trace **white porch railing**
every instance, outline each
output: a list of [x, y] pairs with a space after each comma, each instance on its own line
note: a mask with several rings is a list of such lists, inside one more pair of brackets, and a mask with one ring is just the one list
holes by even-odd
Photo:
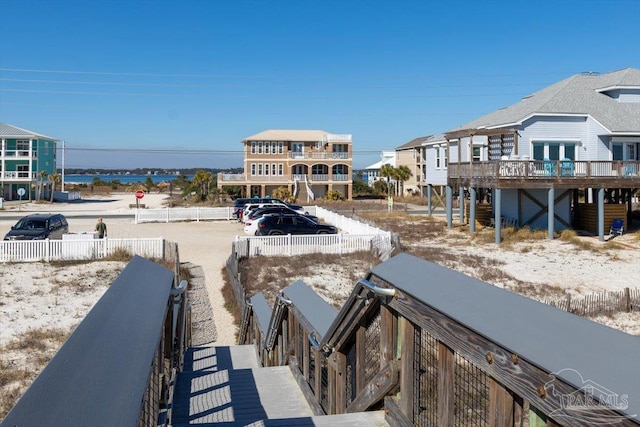
[[132, 255], [138, 255], [148, 258], [162, 258], [164, 249], [164, 238], [106, 238], [104, 239], [36, 240], [22, 241], [0, 241], [0, 262], [22, 262], [84, 260], [105, 258], [120, 250], [125, 250]]

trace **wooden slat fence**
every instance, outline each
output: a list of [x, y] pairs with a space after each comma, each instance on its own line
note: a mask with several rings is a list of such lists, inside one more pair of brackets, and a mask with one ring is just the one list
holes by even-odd
[[611, 291], [598, 293], [577, 297], [561, 299], [546, 299], [542, 301], [547, 304], [562, 310], [582, 316], [589, 317], [626, 312], [640, 312], [640, 288], [626, 288], [621, 291]]

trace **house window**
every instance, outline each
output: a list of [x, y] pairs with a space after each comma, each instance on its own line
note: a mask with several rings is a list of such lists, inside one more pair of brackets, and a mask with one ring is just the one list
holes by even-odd
[[264, 164], [264, 171], [265, 175], [269, 175], [269, 173], [270, 169], [269, 164]]
[[436, 169], [446, 169], [448, 164], [447, 153], [447, 148], [445, 147], [437, 147], [435, 152], [436, 158], [435, 157], [436, 163]]
[[283, 164], [278, 164], [278, 175], [282, 176], [283, 174]]
[[279, 142], [278, 143], [278, 154], [283, 154], [283, 145], [284, 145], [282, 141], [281, 141]]
[[256, 154], [262, 154], [263, 152], [263, 143], [264, 142], [260, 141], [258, 143], [258, 153]]
[[271, 150], [272, 154], [277, 154], [278, 147], [278, 143], [274, 141], [275, 142], [271, 142]]
[[17, 140], [16, 143], [16, 147], [19, 156], [28, 156], [29, 154], [30, 146], [30, 142], [27, 140]]
[[555, 161], [567, 158], [568, 159], [575, 160], [576, 156], [576, 142], [561, 142], [551, 141], [549, 142], [533, 142], [533, 156], [534, 160], [542, 160], [546, 159]]
[[627, 160], [635, 160], [636, 158], [636, 148], [635, 144], [628, 144], [627, 147], [628, 151], [627, 152]]
[[17, 165], [17, 170], [19, 179], [20, 178], [29, 178], [30, 173], [28, 164], [23, 164], [25, 165]]
[[258, 164], [257, 166], [258, 168], [257, 172], [258, 176], [261, 176], [263, 174], [263, 170], [262, 169], [263, 165], [262, 164]]
[[482, 147], [478, 146], [473, 146], [472, 153], [472, 158], [473, 162], [480, 162], [482, 159], [481, 152], [482, 154]]
[[257, 142], [253, 141], [251, 143], [251, 154], [255, 154], [256, 152], [256, 143]]
[[272, 164], [272, 173], [270, 174], [275, 175], [277, 174], [277, 166], [276, 164]]
[[254, 176], [256, 175], [256, 164], [251, 164], [251, 175]]
[[302, 143], [293, 143], [292, 146], [293, 158], [302, 158], [303, 156], [303, 150], [304, 148]]
[[264, 145], [264, 154], [270, 154], [270, 145], [272, 145], [268, 142], [265, 142]]

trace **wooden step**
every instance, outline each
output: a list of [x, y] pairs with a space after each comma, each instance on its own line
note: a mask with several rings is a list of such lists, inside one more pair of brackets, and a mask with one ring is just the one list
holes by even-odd
[[265, 419], [294, 418], [309, 417], [313, 415], [310, 407], [303, 395], [289, 368], [288, 366], [276, 367], [227, 370], [182, 372], [178, 377], [173, 401], [172, 420], [173, 424], [193, 424], [225, 422], [242, 422], [247, 424]]
[[[351, 427], [355, 426], [370, 427], [388, 427], [389, 425], [385, 420], [385, 416], [384, 411], [372, 411], [370, 412], [364, 412], [348, 414], [306, 417], [279, 419], [267, 419], [254, 421], [249, 423], [241, 421], [216, 423], [208, 423], [198, 424], [198, 427], [234, 427], [238, 426], [257, 427], [284, 427], [288, 426], [295, 427]], [[173, 424], [173, 427], [186, 427], [190, 424]]]
[[211, 372], [223, 370], [238, 369], [244, 369], [259, 368], [259, 364], [254, 345], [237, 345], [239, 346], [195, 347], [186, 350], [183, 372], [204, 371]]

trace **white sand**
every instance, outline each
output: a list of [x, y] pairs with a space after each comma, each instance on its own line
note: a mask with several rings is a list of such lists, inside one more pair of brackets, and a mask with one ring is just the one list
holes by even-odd
[[[167, 240], [179, 243], [180, 261], [202, 266], [217, 331], [216, 345], [234, 345], [236, 330], [231, 316], [225, 308], [221, 292], [223, 281], [221, 272], [231, 251], [231, 244], [236, 236], [243, 233], [241, 224], [231, 221], [135, 224], [133, 220], [133, 210], [127, 206], [135, 201], [134, 195], [114, 195], [109, 198], [100, 197], [87, 199], [81, 203], [54, 204], [38, 203], [5, 206], [5, 210], [0, 212], [0, 233], [5, 233], [17, 220], [8, 218], [35, 212], [50, 211], [61, 212], [67, 216], [71, 232], [92, 232], [98, 216], [102, 216], [108, 227], [108, 236], [113, 238], [124, 237], [163, 237]], [[47, 324], [65, 326], [77, 323], [89, 310], [113, 279], [107, 280], [91, 280], [91, 287], [101, 289], [97, 292], [85, 293], [79, 299], [73, 290], [57, 289], [54, 293], [44, 284], [47, 278], [56, 277], [55, 281], [67, 273], [90, 279], [94, 274], [94, 264], [74, 265], [69, 272], [38, 263], [21, 263], [18, 268], [13, 264], [0, 264], [0, 346], [8, 339], [19, 335], [29, 328], [39, 327]], [[161, 208], [166, 195], [148, 193], [143, 200], [148, 208]], [[109, 218], [114, 214], [130, 214], [131, 218]], [[61, 309], [60, 305], [62, 300], [75, 306]]]
[[[81, 203], [55, 204], [22, 204], [19, 212], [16, 205], [5, 205], [5, 210], [0, 211], [0, 233], [4, 233], [17, 221], [13, 218], [30, 212], [55, 210], [68, 216], [71, 232], [92, 231], [98, 216], [103, 216], [108, 226], [109, 237], [161, 237], [179, 244], [180, 261], [202, 266], [217, 331], [216, 345], [234, 345], [236, 331], [231, 317], [224, 307], [221, 289], [223, 282], [222, 270], [229, 255], [234, 237], [243, 234], [242, 224], [232, 221], [133, 224], [133, 210], [127, 206], [136, 201], [132, 194], [85, 200]], [[97, 278], [92, 264], [76, 265], [67, 270], [37, 263], [24, 263], [17, 266], [13, 264], [0, 264], [0, 345], [10, 338], [20, 336], [27, 328], [51, 325], [67, 327], [80, 321], [113, 279], [104, 267], [105, 273]], [[564, 289], [575, 295], [640, 286], [640, 243], [623, 236], [615, 240], [625, 244], [627, 249], [606, 253], [575, 250], [575, 246], [559, 241], [539, 241], [508, 249], [492, 245], [477, 245], [457, 246], [457, 250], [497, 259], [505, 263], [499, 268], [511, 276], [538, 286], [552, 286]], [[634, 313], [616, 317], [610, 325], [634, 334], [640, 334], [640, 316]], [[162, 207], [165, 194], [147, 194], [144, 199], [145, 206], [152, 208]], [[72, 281], [75, 276], [85, 278], [85, 289], [80, 290], [58, 285], [66, 281]], [[113, 218], [108, 215], [131, 214], [129, 218]], [[474, 275], [474, 271], [466, 271], [464, 266], [455, 266], [465, 273]], [[325, 284], [333, 282], [327, 276]]]

